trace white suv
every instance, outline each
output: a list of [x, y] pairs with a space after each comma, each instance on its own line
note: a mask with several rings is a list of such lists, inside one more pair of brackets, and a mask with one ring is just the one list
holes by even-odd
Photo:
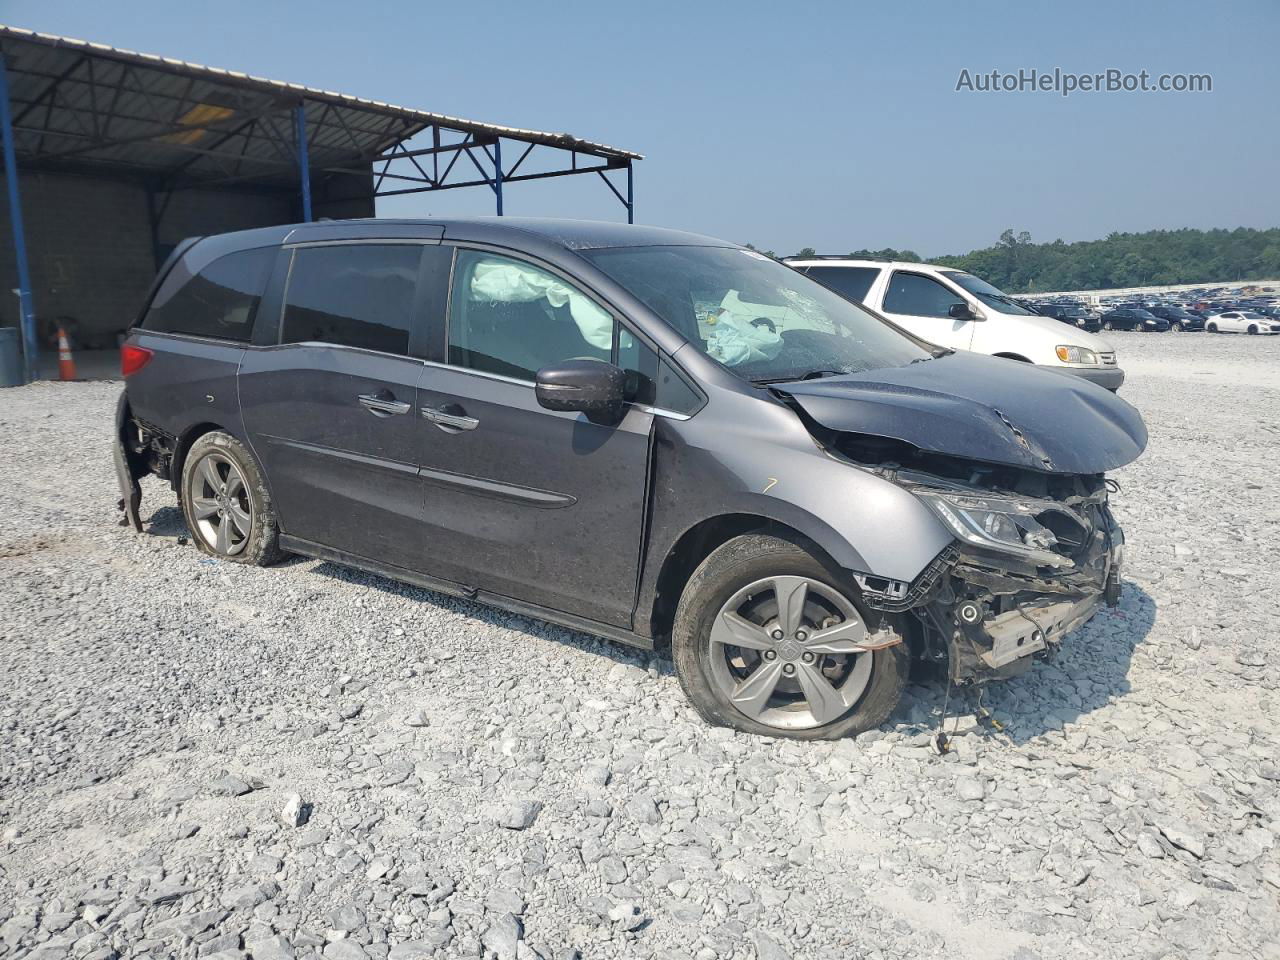
[[1103, 339], [1053, 319], [1036, 314], [982, 279], [957, 269], [919, 263], [823, 256], [783, 261], [846, 297], [874, 310], [902, 328], [931, 343], [1041, 365], [1079, 376], [1115, 392], [1125, 380], [1113, 347]]

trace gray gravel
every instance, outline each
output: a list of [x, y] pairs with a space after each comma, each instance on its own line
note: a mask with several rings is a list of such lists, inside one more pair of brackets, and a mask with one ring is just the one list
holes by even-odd
[[1280, 705], [1275, 647], [1280, 619], [1280, 541], [1274, 469], [1280, 447], [1280, 338], [1113, 335], [1131, 379], [1123, 394], [1144, 411], [1153, 439], [1145, 458], [1121, 472], [1117, 511], [1129, 537], [1129, 583], [1120, 609], [1103, 613], [1027, 677], [954, 701], [955, 752], [940, 760], [926, 746], [942, 700], [938, 686], [917, 683], [891, 723], [854, 741], [809, 745], [755, 739], [704, 726], [685, 703], [667, 660], [332, 565], [299, 559], [267, 571], [217, 563], [181, 543], [182, 521], [162, 484], [147, 482], [142, 537], [117, 527], [108, 433], [117, 384], [39, 385], [0, 392], [0, 637], [5, 679], [0, 707], [0, 957], [423, 958], [427, 957], [842, 958], [1280, 957]]

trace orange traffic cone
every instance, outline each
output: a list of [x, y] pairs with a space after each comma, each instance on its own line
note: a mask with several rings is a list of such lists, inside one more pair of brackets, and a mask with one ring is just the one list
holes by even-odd
[[58, 355], [59, 377], [61, 381], [70, 381], [78, 379], [76, 368], [70, 347], [68, 338], [64, 329], [59, 325], [58, 332]]

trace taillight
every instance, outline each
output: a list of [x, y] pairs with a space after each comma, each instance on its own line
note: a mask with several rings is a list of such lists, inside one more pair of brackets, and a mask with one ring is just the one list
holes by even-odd
[[152, 358], [154, 354], [152, 350], [127, 344], [121, 347], [121, 372], [124, 377], [128, 377], [142, 369]]

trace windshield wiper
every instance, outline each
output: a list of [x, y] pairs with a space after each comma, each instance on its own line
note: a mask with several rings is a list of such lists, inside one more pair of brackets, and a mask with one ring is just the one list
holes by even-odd
[[954, 354], [956, 350], [948, 348], [938, 348], [937, 350], [931, 351], [929, 356], [923, 357], [918, 357], [910, 361], [908, 365], [923, 362], [934, 359], [939, 359]]
[[779, 383], [795, 382], [843, 375], [845, 371], [821, 369], [806, 372], [802, 374], [768, 378], [754, 378], [750, 381], [756, 384], [767, 385]]

